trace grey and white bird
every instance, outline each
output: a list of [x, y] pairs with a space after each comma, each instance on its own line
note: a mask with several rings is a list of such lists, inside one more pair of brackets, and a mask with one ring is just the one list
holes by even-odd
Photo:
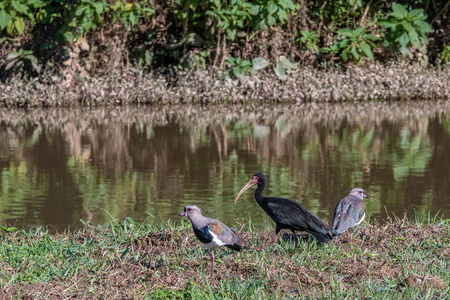
[[184, 209], [184, 211], [177, 216], [187, 216], [191, 222], [195, 236], [202, 242], [205, 248], [211, 251], [212, 258], [211, 277], [213, 279], [215, 257], [213, 251], [216, 248], [224, 246], [236, 251], [241, 251], [244, 246], [242, 239], [236, 234], [234, 230], [230, 228], [220, 221], [218, 220], [203, 216], [199, 207], [195, 205], [188, 205]]
[[347, 231], [348, 238], [349, 236], [348, 229], [355, 226], [360, 224], [364, 220], [365, 216], [365, 205], [363, 201], [363, 197], [369, 197], [364, 193], [362, 188], [353, 188], [346, 197], [339, 201], [335, 209], [333, 218], [332, 227], [337, 233], [339, 236], [342, 232]]

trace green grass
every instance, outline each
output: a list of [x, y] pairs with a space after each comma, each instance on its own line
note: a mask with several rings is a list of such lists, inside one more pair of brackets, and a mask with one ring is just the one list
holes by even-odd
[[365, 224], [351, 231], [350, 241], [344, 235], [328, 244], [319, 246], [314, 242], [299, 242], [297, 249], [289, 239], [281, 239], [280, 243], [271, 245], [261, 251], [252, 248], [270, 242], [269, 228], [254, 228], [250, 220], [236, 228], [249, 247], [240, 253], [225, 249], [216, 251], [216, 265], [214, 279], [210, 279], [211, 256], [195, 238], [189, 222], [184, 221], [179, 225], [169, 222], [138, 224], [129, 218], [96, 227], [88, 223], [80, 230], [55, 234], [50, 234], [41, 228], [7, 232], [0, 238], [0, 298], [20, 299], [26, 296], [55, 299], [72, 297], [89, 298], [128, 299], [347, 299], [443, 299], [449, 297], [450, 220], [440, 217], [416, 216], [411, 220], [394, 218], [382, 223]]

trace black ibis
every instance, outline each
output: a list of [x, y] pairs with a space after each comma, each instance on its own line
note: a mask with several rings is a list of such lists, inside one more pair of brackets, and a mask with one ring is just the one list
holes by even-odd
[[240, 196], [251, 186], [257, 184], [257, 188], [255, 194], [256, 201], [267, 214], [274, 221], [276, 225], [275, 233], [278, 234], [283, 229], [290, 229], [295, 235], [295, 231], [305, 231], [312, 235], [319, 243], [325, 243], [331, 240], [336, 234], [329, 225], [323, 222], [315, 216], [304, 207], [298, 203], [289, 199], [273, 197], [264, 197], [263, 192], [266, 186], [267, 180], [265, 175], [261, 173], [256, 173], [252, 178], [241, 190], [238, 194], [235, 200], [235, 204]]
[[187, 216], [191, 222], [195, 236], [201, 241], [206, 249], [211, 250], [212, 259], [211, 278], [213, 278], [215, 256], [214, 255], [213, 250], [222, 246], [229, 248], [236, 251], [240, 251], [244, 246], [243, 242], [239, 236], [234, 231], [234, 230], [228, 227], [223, 223], [218, 220], [203, 216], [199, 207], [194, 205], [188, 205], [184, 209], [184, 211], [177, 216]]
[[364, 220], [365, 216], [365, 205], [362, 198], [367, 197], [364, 193], [362, 188], [353, 188], [346, 197], [339, 201], [334, 211], [334, 215], [332, 224], [332, 228], [337, 231], [338, 237], [342, 232], [346, 231], [349, 239], [349, 234], [348, 229], [354, 226], [358, 225]]

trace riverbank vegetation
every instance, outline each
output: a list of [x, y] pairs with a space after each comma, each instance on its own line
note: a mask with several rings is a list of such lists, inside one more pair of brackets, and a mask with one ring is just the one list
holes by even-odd
[[[396, 80], [387, 73], [395, 73], [397, 68], [407, 70], [402, 73], [404, 79], [423, 71], [438, 74], [436, 84], [446, 80], [449, 72], [445, 67], [450, 62], [450, 22], [448, 16], [450, 1], [383, 1], [361, 0], [349, 1], [235, 0], [227, 2], [219, 1], [158, 1], [146, 0], [126, 1], [86, 0], [71, 2], [55, 0], [0, 0], [0, 69], [2, 88], [22, 80], [33, 80], [26, 88], [36, 89], [40, 97], [39, 83], [47, 87], [54, 85], [66, 90], [78, 90], [85, 84], [96, 85], [111, 81], [111, 85], [121, 85], [120, 78], [128, 84], [139, 81], [155, 90], [157, 85], [164, 87], [178, 87], [178, 93], [183, 94], [182, 86], [189, 82], [200, 87], [191, 91], [195, 97], [206, 89], [218, 90], [221, 100], [237, 99], [233, 94], [222, 94], [220, 90], [229, 90], [233, 85], [239, 87], [239, 98], [274, 99], [279, 95], [253, 94], [246, 91], [255, 85], [258, 90], [260, 82], [272, 82], [276, 85], [296, 86], [287, 80], [302, 81], [303, 70], [316, 81], [320, 77], [331, 78], [336, 75], [345, 79], [354, 69], [363, 68], [368, 75], [394, 66], [394, 71], [385, 72], [376, 80], [379, 87], [365, 80], [357, 84], [357, 90], [365, 85], [380, 92], [369, 94], [364, 92], [345, 94], [350, 87], [337, 87], [338, 95], [325, 96], [318, 90], [317, 96], [300, 94], [299, 100], [347, 100], [408, 98], [407, 94], [394, 90], [391, 82]], [[415, 93], [415, 98], [447, 98], [447, 95]], [[145, 98], [154, 103], [160, 102], [162, 98], [143, 91]], [[122, 94], [116, 90], [96, 88], [113, 97]], [[86, 101], [92, 103], [99, 97], [91, 94], [81, 96]], [[415, 86], [411, 84], [405, 89], [427, 91], [427, 86]], [[41, 105], [58, 105], [44, 100]], [[135, 95], [132, 102], [140, 102]], [[123, 97], [118, 101], [123, 103], [127, 97]], [[7, 99], [13, 99], [14, 95], [7, 95]], [[328, 87], [339, 83], [329, 82]], [[319, 70], [324, 72], [314, 77]], [[352, 81], [344, 83], [352, 86]], [[195, 101], [208, 102], [203, 99]]]
[[449, 296], [450, 220], [441, 217], [419, 216], [415, 214], [413, 219], [390, 217], [384, 222], [370, 221], [353, 231], [349, 240], [344, 236], [320, 247], [313, 242], [300, 242], [298, 248], [294, 248], [293, 238], [286, 233], [279, 244], [273, 244], [262, 250], [254, 249], [271, 241], [269, 228], [255, 228], [250, 221], [237, 220], [236, 229], [248, 245], [247, 249], [239, 253], [226, 250], [216, 251], [216, 270], [213, 281], [209, 279], [211, 258], [194, 236], [189, 222], [183, 221], [180, 226], [170, 222], [135, 223], [131, 218], [112, 220], [110, 224], [95, 226], [86, 221], [80, 230], [51, 234], [42, 228], [20, 230], [10, 227], [3, 227], [0, 246], [0, 294], [2, 298], [38, 298], [55, 299], [75, 297], [86, 298], [131, 299], [147, 297], [153, 299], [235, 299], [322, 298], [443, 299]]

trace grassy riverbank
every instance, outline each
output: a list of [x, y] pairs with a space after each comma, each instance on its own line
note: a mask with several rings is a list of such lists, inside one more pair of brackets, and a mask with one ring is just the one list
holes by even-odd
[[137, 298], [221, 299], [272, 298], [354, 298], [393, 299], [443, 299], [449, 296], [450, 268], [448, 262], [450, 258], [450, 220], [437, 217], [412, 220], [394, 218], [381, 222], [370, 222], [353, 231], [349, 241], [345, 235], [326, 245], [318, 246], [314, 243], [300, 243], [296, 250], [286, 235], [282, 242], [260, 250], [253, 249], [270, 241], [269, 228], [255, 228], [244, 221], [236, 227], [249, 247], [240, 254], [227, 249], [216, 251], [216, 268], [214, 280], [209, 280], [211, 258], [194, 236], [189, 223], [184, 221], [181, 226], [170, 223], [135, 224], [130, 218], [101, 226], [87, 225], [80, 230], [52, 235], [41, 228], [11, 232], [0, 238], [0, 298], [46, 298], [55, 299], [75, 297], [82, 298], [130, 299]]

